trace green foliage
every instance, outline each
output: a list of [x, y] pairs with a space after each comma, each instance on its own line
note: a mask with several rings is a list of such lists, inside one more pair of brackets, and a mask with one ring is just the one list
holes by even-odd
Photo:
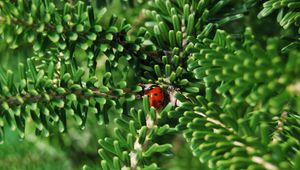
[[[254, 106], [261, 102], [265, 107], [262, 109], [266, 109], [274, 114], [279, 114], [283, 107], [283, 105], [291, 100], [292, 94], [285, 88], [295, 80], [293, 78], [299, 74], [299, 69], [293, 69], [292, 63], [300, 63], [299, 58], [294, 53], [290, 53], [283, 59], [280, 55], [278, 49], [279, 39], [269, 39], [267, 46], [267, 52], [257, 45], [256, 45], [253, 37], [249, 37], [252, 33], [250, 29], [247, 29], [245, 33], [245, 39], [242, 45], [236, 44], [231, 36], [220, 30], [217, 31], [213, 40], [208, 39], [204, 39], [200, 41], [195, 40], [193, 51], [197, 51], [188, 59], [188, 69], [193, 73], [195, 78], [204, 81], [206, 88], [215, 88], [217, 93], [226, 97], [226, 100], [232, 100], [238, 103], [245, 102], [251, 106]], [[206, 97], [211, 101], [211, 97]]]
[[[25, 129], [29, 123], [35, 126], [37, 135], [42, 134], [48, 136], [57, 132], [68, 133], [68, 126], [76, 124], [83, 130], [87, 124], [88, 115], [93, 115], [99, 125], [105, 125], [107, 131], [101, 128], [98, 153], [101, 160], [99, 167], [103, 169], [142, 169], [147, 170], [169, 168], [181, 169], [203, 167], [214, 169], [263, 169], [274, 170], [299, 168], [300, 149], [299, 136], [300, 111], [299, 88], [300, 63], [299, 48], [299, 3], [295, 0], [272, 0], [261, 2], [253, 0], [152, 0], [147, 3], [143, 1], [103, 1], [21, 0], [2, 0], [0, 4], [0, 33], [1, 51], [7, 50], [9, 54], [16, 52], [23, 57], [17, 69], [11, 70], [6, 65], [0, 66], [0, 136], [3, 141], [6, 126], [19, 132], [20, 137], [26, 138]], [[158, 85], [163, 89], [165, 101], [162, 107], [156, 109], [150, 106], [148, 97], [144, 94], [149, 85]], [[270, 31], [273, 26], [261, 18], [269, 16], [268, 20], [277, 20], [282, 28], [272, 30], [276, 35], [257, 33], [257, 25], [265, 27], [263, 32]], [[132, 25], [112, 14], [114, 9], [120, 9], [120, 3], [122, 10], [116, 14], [129, 19]], [[175, 161], [179, 158], [186, 158], [191, 164]], [[83, 169], [93, 169], [88, 164]], [[184, 149], [188, 147], [193, 155]], [[203, 164], [195, 163], [196, 158]], [[185, 146], [178, 150], [178, 145]], [[278, 11], [277, 18], [273, 13]]]
[[[286, 156], [282, 153], [290, 153], [292, 158], [291, 148], [295, 147], [299, 147], [295, 141], [282, 144], [277, 143], [275, 139], [272, 142], [272, 137], [270, 133], [270, 129], [276, 129], [268, 124], [266, 120], [260, 120], [256, 117], [244, 117], [233, 119], [236, 115], [219, 107], [216, 103], [210, 102], [200, 96], [196, 96], [194, 102], [190, 102], [186, 101], [183, 105], [186, 109], [183, 116], [180, 120], [180, 128], [186, 127], [188, 130], [184, 133], [185, 137], [189, 143], [194, 155], [198, 156], [201, 162], [207, 163], [209, 167], [213, 169], [217, 168], [224, 169], [242, 169], [246, 168], [263, 169], [288, 169], [290, 166]], [[259, 124], [258, 125], [258, 121], [265, 121]]]
[[278, 11], [278, 13], [277, 20], [282, 27], [286, 29], [292, 25], [290, 24], [295, 24], [298, 28], [299, 24], [298, 18], [299, 14], [298, 10], [299, 8], [299, 2], [296, 0], [285, 0], [279, 1], [269, 0], [263, 4], [263, 10], [258, 14], [258, 18], [266, 17], [267, 16], [271, 14], [272, 12], [277, 11]]
[[[42, 70], [36, 70], [30, 58], [28, 60], [27, 69], [30, 71], [26, 74], [24, 65], [20, 63], [19, 67], [20, 83], [13, 83], [13, 74], [9, 69], [6, 74], [2, 68], [1, 73], [1, 81], [0, 85], [2, 94], [1, 99], [1, 109], [3, 116], [1, 119], [2, 129], [4, 125], [4, 117], [13, 130], [17, 127], [20, 133], [20, 137], [24, 137], [25, 124], [26, 118], [31, 117], [36, 126], [38, 134], [44, 131], [46, 136], [48, 136], [52, 125], [58, 125], [60, 133], [66, 131], [67, 115], [70, 115], [74, 117], [78, 125], [84, 128], [84, 126], [88, 113], [96, 114], [96, 116], [100, 122], [107, 121], [107, 112], [101, 114], [101, 111], [104, 107], [109, 108], [115, 104], [107, 93], [111, 91], [105, 86], [100, 87], [95, 84], [98, 80], [95, 76], [90, 77], [85, 81], [83, 81], [84, 68], [75, 69], [67, 65], [63, 62], [60, 62], [60, 77], [54, 77], [55, 65], [51, 62], [48, 67], [46, 73]], [[118, 93], [119, 89], [115, 89], [110, 92], [117, 95]]]
[[[124, 5], [126, 10], [127, 8], [125, 7], [130, 7], [132, 8], [137, 6], [137, 4], [141, 4], [144, 3], [144, 0], [118, 0], [118, 2], [122, 4], [123, 7]], [[109, 5], [112, 3], [112, 0], [96, 0], [96, 3], [97, 7], [101, 7]]]
[[299, 50], [299, 37], [300, 29], [299, 24], [300, 26], [299, 19], [300, 14], [299, 9], [300, 9], [299, 2], [296, 0], [284, 0], [280, 1], [270, 0], [263, 4], [263, 10], [258, 14], [258, 18], [262, 18], [267, 16], [274, 12], [275, 10], [277, 13], [277, 22], [285, 29], [291, 30], [289, 31], [291, 32], [295, 32], [296, 36], [294, 38], [293, 35], [288, 35], [288, 38], [293, 40], [295, 42], [290, 42], [286, 47], [282, 49], [284, 51], [282, 52], [287, 51], [291, 49], [298, 48]]
[[[130, 169], [130, 167], [135, 167], [138, 169], [152, 169], [158, 166], [153, 163], [148, 161], [147, 159], [152, 156], [156, 153], [165, 154], [169, 153], [172, 146], [171, 144], [158, 144], [153, 141], [161, 136], [172, 133], [176, 132], [176, 129], [172, 128], [167, 124], [161, 124], [161, 119], [165, 119], [152, 107], [150, 109], [149, 104], [148, 98], [146, 95], [143, 99], [143, 110], [139, 109], [139, 110], [132, 108], [128, 114], [115, 119], [115, 122], [117, 126], [114, 130], [116, 139], [108, 138], [98, 140], [102, 148], [98, 152], [102, 159], [101, 165], [103, 169]], [[162, 112], [168, 112], [170, 109], [170, 107], [166, 107]]]

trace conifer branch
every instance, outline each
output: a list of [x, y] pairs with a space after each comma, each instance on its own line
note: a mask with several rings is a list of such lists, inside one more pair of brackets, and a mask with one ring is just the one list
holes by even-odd
[[[12, 71], [0, 66], [0, 142], [3, 141], [6, 126], [16, 129], [21, 137], [25, 138], [25, 127], [30, 123], [34, 124], [37, 135], [43, 134], [48, 137], [57, 127], [60, 132], [67, 132], [69, 117], [74, 118], [76, 124], [83, 129], [86, 125], [88, 115], [94, 114], [98, 124], [110, 124], [98, 141], [100, 148], [98, 152], [103, 170], [125, 170], [129, 169], [138, 170], [170, 169], [176, 167], [185, 169], [199, 166], [190, 160], [194, 157], [211, 169], [265, 169], [269, 170], [290, 169], [299, 169], [300, 130], [299, 132], [300, 118], [299, 114], [300, 102], [299, 77], [300, 73], [299, 32], [299, 2], [295, 0], [267, 0], [263, 3], [253, 0], [150, 0], [147, 5], [142, 1], [129, 0], [120, 2], [122, 9], [126, 9], [125, 17], [133, 21], [133, 26], [106, 11], [104, 7], [113, 1], [96, 1], [95, 4], [88, 1], [26, 0], [1, 0], [0, 5], [0, 50], [9, 46], [9, 51], [28, 60], [26, 64], [21, 63]], [[182, 134], [193, 155], [183, 152], [170, 153], [179, 133]], [[153, 92], [145, 86], [159, 88], [162, 92], [148, 98], [145, 93]], [[160, 106], [156, 109], [150, 104], [159, 100]], [[268, 19], [257, 21], [257, 18], [269, 17]], [[189, 165], [184, 161], [175, 161], [182, 158], [186, 159]], [[113, 10], [115, 4], [107, 8]], [[258, 14], [256, 9], [262, 9]], [[275, 19], [272, 13], [277, 13]], [[278, 28], [273, 24], [278, 22]]]

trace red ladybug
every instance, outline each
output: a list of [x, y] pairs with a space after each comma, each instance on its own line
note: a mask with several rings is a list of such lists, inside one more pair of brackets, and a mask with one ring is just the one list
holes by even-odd
[[148, 90], [146, 92], [146, 96], [147, 94], [150, 103], [150, 107], [152, 106], [156, 108], [157, 109], [161, 108], [164, 102], [164, 93], [162, 89], [158, 86], [153, 86]]

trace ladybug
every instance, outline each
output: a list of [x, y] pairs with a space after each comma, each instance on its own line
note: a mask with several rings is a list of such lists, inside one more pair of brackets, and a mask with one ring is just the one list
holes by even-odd
[[147, 94], [150, 104], [150, 108], [151, 106], [157, 109], [161, 108], [163, 106], [164, 102], [164, 93], [162, 89], [158, 86], [153, 86], [148, 90], [146, 92], [146, 96]]

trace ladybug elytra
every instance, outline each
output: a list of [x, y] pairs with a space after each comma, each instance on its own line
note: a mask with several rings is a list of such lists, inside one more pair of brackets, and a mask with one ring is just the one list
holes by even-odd
[[146, 91], [146, 96], [147, 94], [150, 103], [150, 107], [152, 106], [156, 108], [157, 109], [158, 109], [163, 106], [164, 100], [164, 93], [162, 89], [158, 86], [152, 86], [151, 89], [150, 89]]

